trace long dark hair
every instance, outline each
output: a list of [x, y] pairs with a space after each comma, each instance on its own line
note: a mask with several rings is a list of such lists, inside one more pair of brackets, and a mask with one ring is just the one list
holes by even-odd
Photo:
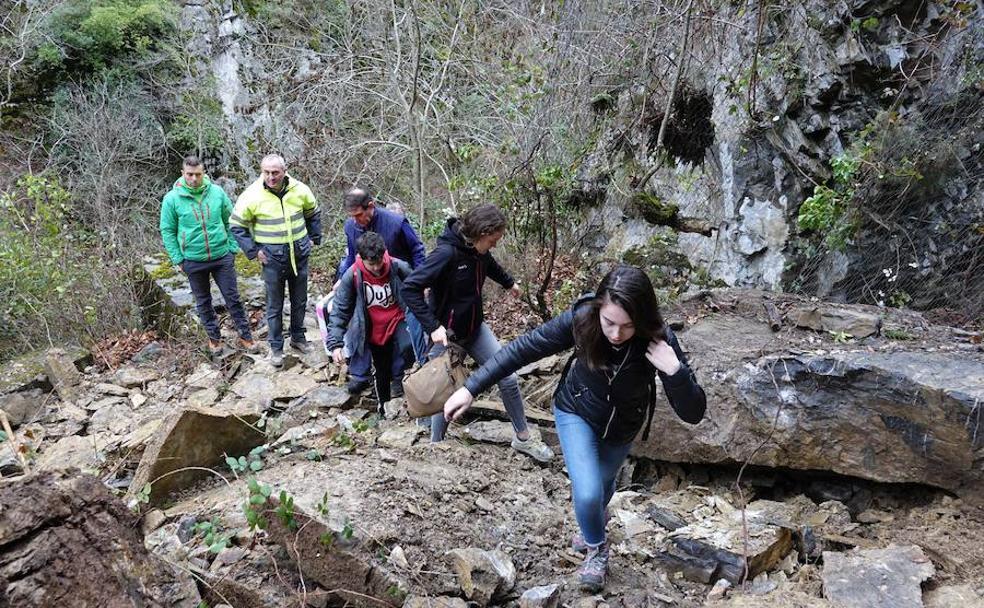
[[633, 266], [619, 265], [612, 270], [602, 279], [592, 301], [578, 310], [574, 320], [574, 335], [580, 358], [592, 369], [600, 369], [606, 366], [611, 345], [601, 328], [599, 311], [603, 305], [610, 302], [623, 308], [633, 323], [635, 330], [632, 342], [647, 345], [650, 340], [666, 340], [665, 325], [660, 312], [657, 299], [651, 281], [645, 272]]

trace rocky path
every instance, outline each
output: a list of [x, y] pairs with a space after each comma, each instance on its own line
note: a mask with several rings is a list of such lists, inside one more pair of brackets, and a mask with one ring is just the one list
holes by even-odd
[[[394, 400], [380, 417], [370, 397], [349, 398], [320, 353], [289, 361], [284, 371], [272, 370], [263, 359], [233, 354], [214, 365], [166, 343], [147, 347], [119, 369], [102, 369], [62, 351], [48, 352], [44, 369], [0, 397], [14, 430], [0, 448], [0, 598], [11, 605], [48, 606], [74, 596], [77, 605], [96, 605], [86, 594], [101, 590], [108, 606], [541, 606], [596, 607], [683, 606], [982, 606], [984, 520], [976, 492], [980, 459], [969, 396], [982, 389], [973, 376], [981, 358], [974, 342], [912, 318], [877, 317], [877, 331], [863, 336], [857, 314], [838, 330], [801, 329], [797, 302], [778, 302], [784, 326], [773, 333], [757, 295], [720, 292], [687, 303], [673, 314], [686, 326], [679, 333], [711, 398], [710, 418], [692, 430], [666, 421], [624, 468], [611, 510], [612, 571], [605, 593], [594, 597], [577, 591], [574, 574], [581, 559], [568, 546], [575, 530], [568, 484], [561, 459], [543, 467], [507, 447], [510, 432], [493, 397], [466, 426], [453, 426], [450, 440], [435, 446]], [[565, 358], [560, 356], [524, 371], [523, 388], [543, 439], [555, 444], [549, 413], [534, 404], [545, 403]], [[798, 373], [776, 378], [790, 418], [779, 417], [754, 378], [772, 362], [817, 359], [847, 361], [833, 380], [827, 369], [803, 363]], [[914, 461], [913, 434], [886, 416], [911, 420], [911, 402], [899, 396], [921, 396], [914, 411], [935, 440], [923, 461]], [[851, 416], [862, 416], [866, 445], [878, 445], [874, 464], [852, 460]], [[777, 419], [776, 431], [736, 487], [737, 466]], [[960, 367], [914, 368], [903, 362], [929, 357], [958, 361]], [[911, 341], [885, 338], [885, 326], [913, 333]], [[809, 460], [826, 449], [826, 460]]]

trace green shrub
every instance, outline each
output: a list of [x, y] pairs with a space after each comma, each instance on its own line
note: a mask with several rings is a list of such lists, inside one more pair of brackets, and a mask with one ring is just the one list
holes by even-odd
[[37, 47], [33, 59], [42, 89], [50, 89], [66, 79], [89, 75], [114, 66], [123, 65], [135, 58], [143, 59], [156, 52], [165, 50], [177, 32], [174, 18], [179, 8], [169, 0], [71, 0], [62, 5], [49, 16], [43, 29], [44, 41]]

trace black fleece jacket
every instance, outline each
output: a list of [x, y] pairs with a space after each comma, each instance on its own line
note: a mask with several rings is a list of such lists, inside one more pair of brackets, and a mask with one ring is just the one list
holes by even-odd
[[[483, 321], [482, 291], [486, 276], [509, 290], [515, 282], [511, 275], [502, 268], [490, 253], [480, 254], [464, 240], [460, 232], [457, 218], [450, 218], [442, 235], [438, 238], [436, 247], [405, 281], [403, 287], [403, 297], [411, 311], [417, 318], [428, 335], [443, 325], [457, 343], [467, 342]], [[425, 301], [424, 291], [428, 286], [431, 290], [429, 302]]]
[[[654, 376], [658, 375], [670, 404], [680, 419], [693, 425], [702, 420], [706, 407], [706, 396], [699, 385], [673, 332], [667, 327], [667, 342], [674, 350], [681, 363], [680, 369], [672, 377], [658, 371], [646, 357], [647, 342], [643, 339], [632, 340], [619, 348], [611, 347], [606, 369], [591, 370], [580, 356], [570, 364], [554, 395], [555, 406], [560, 410], [578, 415], [587, 421], [603, 440], [611, 444], [622, 444], [632, 441], [646, 422], [647, 414], [655, 401], [655, 395], [651, 394]], [[575, 346], [573, 327], [575, 315], [591, 313], [585, 304], [592, 296], [588, 296], [579, 300], [572, 309], [513, 341], [469, 377], [464, 386], [476, 396], [525, 365]]]

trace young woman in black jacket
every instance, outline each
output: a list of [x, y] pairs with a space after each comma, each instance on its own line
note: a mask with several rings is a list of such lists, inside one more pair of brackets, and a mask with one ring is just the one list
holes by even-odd
[[[452, 342], [462, 347], [481, 365], [502, 349], [498, 340], [484, 321], [483, 288], [487, 276], [518, 298], [521, 293], [519, 286], [508, 272], [500, 266], [490, 252], [504, 235], [507, 223], [505, 215], [495, 205], [487, 204], [471, 208], [459, 218], [450, 218], [445, 231], [438, 239], [437, 246], [404, 282], [403, 291], [404, 300], [434, 344], [431, 356], [436, 356]], [[555, 456], [548, 446], [530, 436], [517, 377], [512, 374], [505, 374], [497, 380], [503, 404], [512, 422], [515, 434], [511, 447], [543, 463]], [[431, 420], [431, 438], [435, 443], [444, 439], [447, 423], [442, 413], [438, 413]], [[425, 299], [424, 292], [430, 288], [429, 301]]]
[[557, 431], [571, 483], [574, 511], [581, 533], [572, 541], [575, 551], [587, 553], [578, 575], [582, 589], [594, 592], [603, 588], [607, 574], [609, 553], [605, 540], [606, 508], [614, 493], [616, 476], [639, 430], [645, 427], [646, 438], [655, 402], [654, 380], [658, 375], [672, 408], [683, 421], [696, 425], [703, 417], [707, 401], [672, 331], [663, 322], [651, 281], [641, 269], [620, 265], [606, 275], [595, 294], [580, 299], [572, 309], [509, 344], [469, 377], [464, 387], [455, 392], [445, 404], [445, 419], [456, 420], [469, 408], [475, 396], [524, 365], [572, 347], [576, 348], [554, 395], [554, 413]]

